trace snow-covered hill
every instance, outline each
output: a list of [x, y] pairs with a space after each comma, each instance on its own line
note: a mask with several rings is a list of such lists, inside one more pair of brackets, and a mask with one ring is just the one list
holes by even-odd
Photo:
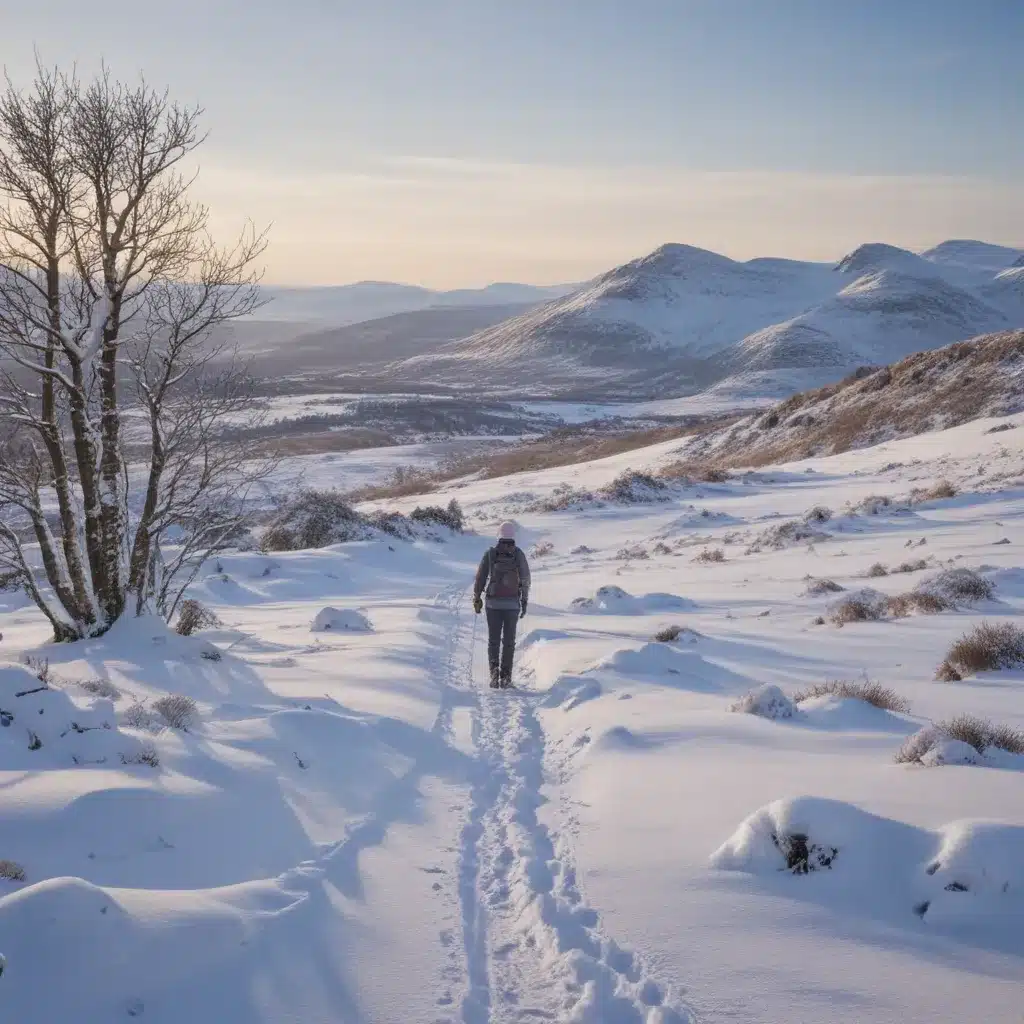
[[686, 447], [687, 458], [723, 466], [750, 466], [815, 455], [832, 454], [961, 424], [983, 417], [1004, 416], [1024, 411], [1024, 329], [956, 343], [940, 349], [919, 352], [891, 365], [869, 372], [860, 372], [836, 384], [795, 394], [772, 408], [694, 438]]
[[268, 287], [263, 290], [263, 297], [270, 300], [253, 315], [253, 319], [321, 324], [339, 326], [435, 307], [496, 306], [540, 303], [568, 292], [572, 286], [538, 286], [515, 283], [494, 283], [479, 289], [435, 290], [419, 286], [388, 282], [366, 281], [347, 285], [316, 287]]
[[970, 241], [953, 241], [920, 254], [881, 243], [864, 244], [833, 266], [776, 259], [741, 262], [691, 246], [671, 244], [600, 276], [579, 289], [395, 368], [395, 372], [438, 381], [466, 379], [498, 385], [513, 374], [518, 382], [565, 391], [587, 386], [624, 394], [683, 394], [735, 377], [757, 374], [769, 392], [797, 371], [806, 383], [825, 383], [864, 363], [887, 363], [916, 351], [1024, 324], [1023, 278], [1010, 268], [1022, 251]]

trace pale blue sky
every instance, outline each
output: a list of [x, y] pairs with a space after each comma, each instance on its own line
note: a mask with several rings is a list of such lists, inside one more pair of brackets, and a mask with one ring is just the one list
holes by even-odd
[[247, 215], [274, 223], [267, 275], [275, 281], [327, 283], [374, 277], [452, 286], [513, 278], [544, 282], [584, 277], [670, 240], [703, 245], [742, 258], [764, 253], [830, 260], [869, 237], [917, 247], [957, 234], [1024, 245], [1024, 1], [1008, 0], [287, 0], [141, 2], [49, 0], [4, 13], [2, 58], [15, 80], [27, 79], [36, 46], [44, 61], [92, 70], [103, 58], [121, 78], [141, 71], [183, 100], [202, 102], [211, 138], [202, 155], [201, 191], [225, 229]]

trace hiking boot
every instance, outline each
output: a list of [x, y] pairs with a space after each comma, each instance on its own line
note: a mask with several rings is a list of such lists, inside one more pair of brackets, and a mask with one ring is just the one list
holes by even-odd
[[511, 675], [501, 674], [499, 684], [500, 688], [512, 688], [512, 684]]
[[493, 688], [498, 688], [501, 684], [500, 682], [499, 669], [496, 665], [490, 669], [490, 686]]

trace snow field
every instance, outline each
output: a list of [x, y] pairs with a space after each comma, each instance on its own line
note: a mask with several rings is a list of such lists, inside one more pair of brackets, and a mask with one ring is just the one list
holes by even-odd
[[[192, 588], [222, 624], [186, 639], [147, 619], [123, 624], [100, 640], [57, 648], [20, 597], [0, 594], [0, 709], [14, 716], [0, 731], [0, 856], [24, 866], [25, 881], [0, 880], [0, 1008], [14, 1020], [257, 1022], [388, 1021], [473, 1024], [543, 1020], [651, 1024], [687, 1021], [1003, 1021], [1019, 1013], [1024, 773], [1012, 758], [900, 766], [892, 758], [906, 738], [930, 723], [965, 713], [1024, 728], [1024, 673], [1014, 669], [944, 685], [932, 678], [950, 643], [978, 621], [1018, 621], [1024, 600], [1024, 457], [1014, 432], [989, 435], [985, 423], [675, 491], [668, 502], [590, 506], [553, 514], [520, 511], [570, 477], [564, 469], [453, 488], [479, 533], [438, 543], [360, 542], [311, 552], [225, 554]], [[513, 503], [523, 546], [550, 542], [552, 553], [535, 561], [530, 613], [521, 628], [515, 692], [495, 694], [484, 688], [483, 621], [470, 613], [467, 590], [482, 547]], [[996, 585], [992, 599], [907, 618], [815, 625], [833, 601], [868, 585], [892, 597], [949, 567], [972, 567]], [[831, 678], [883, 682], [910, 703], [903, 713], [828, 694], [794, 703], [791, 716], [772, 718], [730, 710], [753, 690], [777, 703]], [[597, 490], [621, 472], [678, 458], [679, 442], [572, 469], [572, 485]], [[814, 541], [760, 546], [756, 540], [821, 504], [834, 510]], [[870, 494], [897, 497], [944, 477], [961, 488], [957, 498], [853, 512]], [[197, 713], [185, 730], [132, 713], [172, 693], [193, 699]], [[922, 558], [929, 568], [868, 579], [870, 566]], [[23, 655], [50, 660], [51, 689], [16, 697], [39, 682]], [[154, 751], [157, 765], [119, 763], [122, 749]], [[372, 623], [372, 629], [312, 629], [325, 611], [332, 622]], [[42, 718], [41, 747], [30, 751], [27, 723]], [[978, 465], [1004, 466], [1005, 479], [978, 478]], [[709, 545], [725, 552], [718, 564], [694, 560]], [[809, 583], [826, 578], [845, 592], [815, 592]]]

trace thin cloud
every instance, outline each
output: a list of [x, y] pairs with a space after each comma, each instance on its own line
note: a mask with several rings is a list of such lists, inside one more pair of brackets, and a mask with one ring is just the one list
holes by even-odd
[[275, 224], [267, 260], [269, 281], [326, 284], [373, 277], [420, 282], [436, 286], [476, 285], [507, 278], [544, 282], [583, 279], [669, 241], [687, 242], [742, 259], [763, 255], [833, 261], [862, 241], [883, 240], [911, 248], [924, 248], [948, 237], [977, 237], [1010, 245], [1024, 243], [1024, 185], [1015, 182], [927, 175], [901, 176], [752, 171], [699, 171], [667, 167], [581, 167], [492, 162], [469, 159], [410, 156], [402, 158], [367, 158], [334, 172], [302, 173], [223, 165], [207, 167], [200, 179], [200, 192], [213, 208], [216, 226], [226, 229], [246, 217]]

